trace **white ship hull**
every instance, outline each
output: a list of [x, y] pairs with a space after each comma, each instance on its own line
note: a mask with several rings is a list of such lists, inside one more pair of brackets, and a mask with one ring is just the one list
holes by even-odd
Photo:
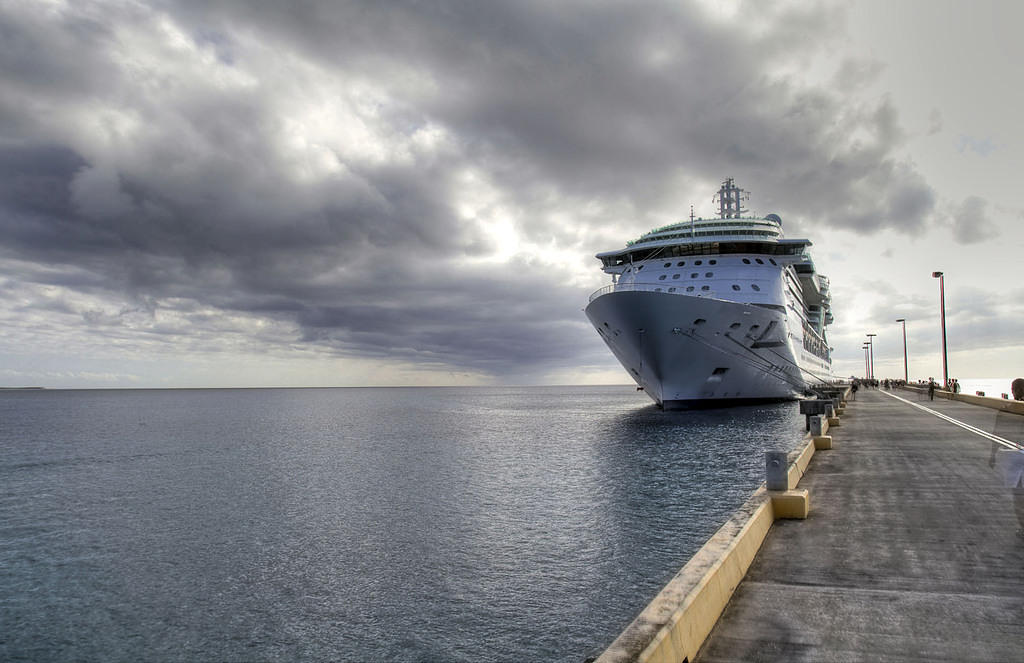
[[605, 273], [612, 276], [612, 284], [593, 293], [585, 313], [622, 365], [653, 400], [666, 409], [798, 398], [814, 387], [833, 380], [826, 328], [832, 321], [829, 279], [818, 273], [809, 254], [810, 240], [785, 238], [779, 215], [743, 216], [746, 193], [728, 177], [718, 192], [719, 219], [690, 218], [651, 230], [623, 248], [596, 254]]
[[830, 372], [826, 361], [804, 350], [799, 320], [791, 330], [785, 307], [733, 302], [721, 299], [637, 290], [613, 291], [596, 296], [585, 310], [587, 316], [625, 369], [655, 402], [667, 409], [800, 398], [811, 384]]

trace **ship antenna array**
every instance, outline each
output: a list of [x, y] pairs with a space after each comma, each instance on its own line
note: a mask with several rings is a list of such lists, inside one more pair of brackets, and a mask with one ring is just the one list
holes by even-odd
[[746, 191], [736, 186], [733, 178], [727, 178], [714, 198], [713, 202], [717, 201], [719, 204], [721, 218], [738, 218], [748, 210], [742, 207], [742, 202], [749, 199], [749, 192]]

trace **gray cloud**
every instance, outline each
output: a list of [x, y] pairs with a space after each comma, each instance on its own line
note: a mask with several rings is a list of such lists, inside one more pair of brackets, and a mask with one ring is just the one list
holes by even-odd
[[[1024, 289], [1017, 288], [1006, 291], [984, 290], [947, 281], [945, 295], [947, 335], [950, 349], [955, 351], [991, 349], [995, 347], [1016, 346], [1020, 344], [1017, 322], [1024, 314]], [[845, 353], [863, 340], [862, 333], [875, 332], [892, 339], [898, 338], [900, 327], [894, 320], [901, 318], [907, 320], [908, 348], [929, 348], [939, 331], [939, 296], [937, 280], [933, 297], [907, 294], [899, 285], [884, 281], [868, 279], [863, 284], [864, 290], [871, 293], [871, 305], [865, 320], [865, 330], [841, 341], [846, 347]]]
[[[295, 344], [345, 356], [393, 358], [504, 375], [606, 361], [580, 315], [588, 286], [577, 274], [618, 230], [681, 215], [688, 195], [709, 196], [720, 176], [733, 175], [756, 190], [759, 210], [782, 212], [798, 228], [831, 227], [920, 233], [932, 222], [936, 194], [916, 169], [897, 155], [905, 136], [890, 100], [856, 96], [879, 69], [870, 61], [843, 62], [832, 88], [809, 87], [790, 75], [808, 57], [821, 56], [842, 24], [842, 11], [831, 7], [750, 7], [744, 23], [723, 22], [690, 5], [652, 1], [626, 4], [425, 2], [397, 3], [158, 2], [148, 6], [98, 3], [51, 10], [29, 4], [0, 11], [0, 248], [14, 282], [63, 288], [67, 296], [24, 305], [42, 315], [75, 312], [85, 332], [154, 338], [224, 331], [216, 313], [268, 320], [274, 329], [258, 342]], [[511, 225], [530, 247], [506, 257], [499, 225]], [[956, 221], [958, 241], [978, 241], [984, 232]]]
[[966, 198], [953, 212], [952, 217], [954, 239], [960, 244], [973, 244], [998, 236], [998, 229], [988, 216], [988, 202], [976, 196]]

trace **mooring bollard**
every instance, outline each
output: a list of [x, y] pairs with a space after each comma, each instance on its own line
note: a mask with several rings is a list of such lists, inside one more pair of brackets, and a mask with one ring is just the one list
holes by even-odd
[[780, 451], [765, 451], [766, 473], [766, 488], [769, 490], [786, 491], [789, 487], [788, 482], [788, 453]]
[[826, 414], [826, 407], [832, 407], [832, 401], [829, 399], [821, 399], [817, 400], [804, 400], [800, 401], [800, 413], [805, 415], [806, 419], [806, 430], [810, 431], [810, 420], [811, 416], [816, 415]]
[[833, 448], [833, 444], [832, 437], [826, 433], [831, 425], [828, 420], [819, 415], [811, 417], [811, 427], [810, 432], [816, 450], [824, 450]]

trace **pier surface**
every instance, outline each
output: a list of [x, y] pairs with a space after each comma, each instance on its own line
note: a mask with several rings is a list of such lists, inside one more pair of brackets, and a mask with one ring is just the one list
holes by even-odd
[[840, 428], [834, 429], [835, 449], [816, 454], [799, 486], [810, 490], [811, 512], [806, 520], [778, 520], [696, 660], [705, 663], [728, 661], [1024, 661], [1024, 540], [1014, 508], [1014, 495], [990, 461], [1001, 453], [993, 442], [913, 405], [921, 406], [1020, 443], [1024, 418], [969, 404], [935, 398], [906, 389], [889, 393], [861, 389], [847, 406]]

